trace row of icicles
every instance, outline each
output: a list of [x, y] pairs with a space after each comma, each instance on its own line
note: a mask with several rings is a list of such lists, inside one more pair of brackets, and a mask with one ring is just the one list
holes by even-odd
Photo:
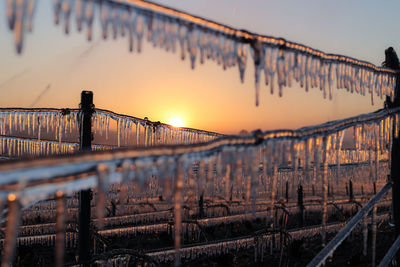
[[[259, 92], [261, 80], [261, 73], [264, 73], [265, 83], [269, 87], [272, 95], [278, 86], [278, 95], [283, 96], [283, 87], [291, 87], [295, 81], [308, 92], [312, 88], [320, 88], [325, 98], [333, 99], [333, 88], [342, 89], [362, 95], [369, 94], [373, 105], [375, 96], [382, 99], [385, 95], [394, 98], [395, 76], [392, 72], [383, 71], [362, 62], [355, 62], [344, 57], [331, 57], [322, 53], [310, 52], [308, 48], [300, 45], [293, 45], [286, 47], [280, 44], [276, 38], [265, 38], [254, 36], [250, 40], [232, 36], [227, 30], [216, 30], [194, 21], [187, 22], [172, 15], [140, 9], [132, 4], [117, 4], [109, 0], [98, 1], [88, 0], [54, 0], [54, 21], [57, 25], [63, 22], [65, 33], [69, 33], [71, 16], [75, 16], [77, 30], [81, 31], [86, 25], [88, 40], [92, 40], [94, 18], [97, 13], [102, 30], [103, 39], [108, 38], [110, 30], [114, 39], [120, 36], [128, 38], [130, 51], [136, 50], [141, 52], [143, 39], [147, 39], [152, 46], [175, 52], [180, 46], [180, 56], [182, 60], [189, 56], [191, 63], [191, 68], [195, 67], [197, 57], [201, 65], [206, 60], [214, 61], [225, 69], [238, 65], [241, 82], [243, 82], [248, 56], [250, 50], [254, 62], [255, 70], [256, 105], [259, 105]], [[31, 30], [35, 0], [7, 0], [7, 15], [9, 27], [14, 30], [15, 40], [17, 51], [21, 52], [23, 40], [23, 33], [25, 29]]]
[[110, 119], [116, 121], [117, 133], [117, 146], [120, 147], [123, 143], [127, 144], [134, 140], [135, 145], [151, 146], [165, 144], [192, 144], [210, 141], [223, 135], [220, 134], [193, 129], [179, 128], [164, 124], [152, 122], [147, 120], [139, 120], [127, 117], [113, 115], [109, 113], [100, 111], [95, 113], [93, 120], [94, 130], [102, 135], [105, 133], [106, 139], [109, 137]]
[[[0, 112], [0, 127], [1, 143], [0, 147], [1, 151], [0, 155], [16, 156], [31, 155], [45, 155], [71, 153], [78, 150], [79, 146], [75, 143], [68, 143], [62, 141], [70, 140], [79, 133], [79, 123], [80, 117], [79, 112], [75, 111], [62, 112], [60, 111], [30, 111], [9, 110]], [[151, 146], [165, 144], [192, 144], [210, 141], [223, 135], [194, 129], [176, 128], [165, 124], [152, 122], [148, 120], [136, 119], [132, 117], [121, 116], [102, 111], [96, 111], [92, 117], [92, 127], [94, 134], [105, 135], [106, 141], [113, 142], [109, 139], [110, 135], [110, 131], [113, 131], [112, 135], [116, 135], [117, 142], [116, 146], [98, 145], [93, 145], [91, 149], [96, 150], [110, 149], [116, 147], [134, 145]], [[112, 121], [116, 123], [116, 129], [114, 130]], [[31, 139], [25, 139], [21, 136], [27, 136]]]
[[[25, 153], [32, 155], [45, 155], [52, 154], [52, 151], [64, 152], [76, 150], [77, 145], [72, 143], [62, 143], [62, 137], [78, 131], [78, 113], [75, 112], [65, 115], [59, 112], [46, 112], [8, 111], [6, 112], [0, 112], [0, 132], [3, 136], [1, 140], [1, 146], [2, 154], [14, 155], [22, 155]], [[159, 124], [111, 115], [104, 112], [96, 112], [93, 118], [93, 125], [94, 133], [105, 134], [107, 140], [108, 139], [110, 128], [110, 119], [115, 120], [117, 125], [117, 147], [121, 147], [122, 143], [129, 144], [132, 140], [137, 145], [150, 146], [164, 144], [190, 144], [210, 141], [220, 136], [218, 134], [194, 130], [189, 130], [171, 127]], [[393, 118], [397, 121], [395, 124], [398, 129], [398, 113], [394, 117], [388, 117], [378, 123], [367, 124], [367, 123], [354, 127], [353, 134], [355, 152], [346, 152], [348, 155], [352, 154], [362, 157], [361, 155], [370, 149], [383, 151], [391, 141], [391, 129], [393, 122]], [[315, 147], [321, 143], [320, 138], [314, 139], [310, 139], [306, 142], [294, 142], [294, 146], [298, 146], [298, 150], [306, 147], [310, 148]], [[332, 137], [332, 147], [341, 146], [344, 135], [344, 131]], [[13, 133], [26, 132], [30, 135], [37, 136], [37, 141], [15, 137], [11, 137]], [[59, 142], [49, 141], [40, 141], [42, 132], [55, 134], [55, 138]], [[105, 149], [109, 149], [112, 147], [97, 145], [93, 145], [94, 150]], [[334, 158], [331, 154], [329, 162], [334, 162]]]
[[[292, 173], [285, 174], [278, 170], [278, 166], [296, 165], [296, 160], [290, 160], [290, 151], [278, 149], [289, 144], [291, 140], [283, 140], [258, 146], [226, 148], [210, 156], [198, 155], [185, 155], [176, 160], [172, 157], [161, 157], [154, 161], [150, 159], [138, 159], [134, 161], [125, 161], [122, 165], [120, 194], [133, 194], [147, 199], [161, 195], [174, 206], [174, 238], [177, 251], [177, 262], [180, 258], [181, 237], [183, 229], [183, 204], [188, 205], [191, 198], [194, 204], [198, 196], [204, 196], [204, 199], [217, 204], [220, 198], [235, 201], [242, 201], [247, 208], [245, 212], [249, 218], [256, 215], [258, 201], [267, 201], [270, 207], [274, 207], [277, 195], [284, 196], [283, 192], [279, 193], [282, 183], [279, 177], [284, 174], [296, 188], [298, 183], [302, 184], [306, 190], [310, 191], [311, 186], [316, 187], [319, 195], [323, 198], [322, 205], [327, 205], [327, 198], [323, 197], [327, 189], [326, 183], [333, 185], [331, 180], [336, 176], [336, 172], [326, 172], [327, 165], [326, 156], [333, 149], [331, 145], [332, 140], [328, 137], [323, 140], [322, 148], [312, 151], [308, 168], [303, 166], [306, 174], [302, 176], [298, 168], [294, 168]], [[7, 223], [3, 262], [10, 262], [15, 245], [18, 227], [20, 222], [21, 208], [20, 203], [23, 203], [25, 189], [21, 186], [20, 191], [8, 194], [9, 208]], [[107, 196], [111, 182], [111, 174], [115, 172], [115, 166], [107, 164], [100, 164], [97, 168], [97, 188], [94, 200], [96, 204], [95, 212], [97, 219], [95, 223], [99, 230], [103, 229], [105, 223]], [[352, 179], [355, 184], [364, 184], [364, 190], [371, 190], [372, 182], [384, 179], [387, 172], [387, 166], [386, 170], [371, 179], [362, 172], [356, 173], [352, 171], [340, 179]], [[65, 230], [65, 202], [62, 201], [64, 194], [58, 190], [56, 229], [63, 229], [63, 231], [58, 231], [55, 240], [64, 240]], [[62, 244], [58, 244], [57, 253], [64, 253], [64, 241]], [[125, 186], [132, 180], [136, 186], [131, 191]], [[273, 211], [266, 217], [273, 218]], [[318, 167], [321, 163], [324, 167], [323, 171]], [[315, 172], [308, 178], [307, 172]], [[194, 172], [193, 166], [197, 166], [198, 171]], [[296, 194], [290, 194], [291, 199], [295, 198]], [[339, 191], [331, 189], [331, 193]], [[273, 162], [272, 166], [266, 160]], [[259, 169], [261, 161], [263, 168]], [[147, 231], [153, 231], [151, 227]], [[346, 170], [342, 169], [341, 174]]]
[[[321, 199], [323, 213], [322, 224], [326, 226], [327, 220], [328, 191], [338, 192], [335, 186], [346, 183], [340, 181], [347, 168], [338, 161], [330, 168], [328, 159], [335, 155], [338, 160], [343, 145], [344, 129], [332, 134], [308, 137], [303, 139], [294, 139], [280, 138], [264, 140], [261, 144], [252, 146], [236, 145], [223, 147], [217, 150], [179, 155], [152, 157], [144, 157], [124, 161], [119, 172], [115, 172], [117, 166], [105, 163], [98, 165], [96, 178], [97, 182], [95, 201], [96, 205], [97, 229], [103, 229], [105, 223], [107, 196], [111, 184], [118, 180], [121, 184], [121, 195], [133, 194], [135, 199], [162, 196], [174, 206], [174, 239], [176, 251], [176, 261], [179, 262], [183, 219], [183, 206], [203, 196], [207, 200], [214, 202], [220, 199], [231, 200], [240, 200], [247, 207], [246, 212], [251, 216], [255, 215], [257, 204], [260, 199], [267, 200], [273, 210], [278, 195], [284, 195], [284, 184], [279, 178], [284, 168], [290, 168], [291, 172], [287, 174], [285, 180], [290, 181], [291, 193], [288, 194], [291, 198], [296, 196], [294, 189], [301, 183], [307, 191], [316, 190]], [[366, 191], [373, 183], [386, 178], [388, 167], [380, 168], [381, 154], [385, 154], [387, 159], [392, 137], [392, 125], [398, 128], [398, 116], [389, 116], [383, 119], [355, 126], [352, 143], [355, 148], [361, 150], [369, 150], [368, 167], [364, 170], [351, 171], [350, 176], [354, 183], [363, 185]], [[20, 222], [21, 203], [26, 203], [25, 198], [35, 199], [32, 194], [39, 194], [43, 197], [58, 189], [46, 185], [40, 186], [25, 196], [26, 189], [21, 181], [20, 191], [5, 194], [8, 198], [9, 206], [3, 262], [11, 262], [14, 252], [18, 226]], [[90, 178], [68, 182], [70, 186], [62, 185], [66, 192], [75, 191], [86, 188], [85, 181], [91, 182]], [[126, 186], [132, 180], [136, 186], [129, 192]], [[57, 221], [65, 215], [63, 211], [63, 215], [57, 214]], [[65, 195], [59, 189], [57, 195]], [[271, 220], [274, 213], [270, 213]]]

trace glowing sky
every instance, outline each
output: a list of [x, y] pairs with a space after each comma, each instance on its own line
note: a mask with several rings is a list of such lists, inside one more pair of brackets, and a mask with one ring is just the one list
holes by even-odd
[[[40, 0], [38, 4], [34, 21], [34, 32], [26, 36], [23, 55], [16, 55], [12, 34], [6, 27], [4, 1], [0, 6], [0, 107], [7, 107], [77, 107], [81, 90], [94, 90], [94, 100], [97, 107], [139, 117], [147, 117], [151, 120], [167, 122], [174, 118], [180, 118], [189, 127], [226, 133], [238, 133], [241, 129], [252, 130], [256, 129], [295, 128], [376, 110], [382, 106], [382, 101], [371, 106], [369, 96], [352, 95], [342, 90], [334, 92], [334, 101], [324, 100], [318, 88], [306, 93], [298, 86], [285, 89], [282, 98], [270, 94], [265, 86], [261, 86], [260, 107], [254, 106], [254, 84], [252, 60], [248, 60], [244, 85], [240, 83], [237, 68], [224, 71], [213, 62], [197, 65], [195, 70], [191, 70], [189, 60], [181, 61], [178, 54], [167, 53], [162, 50], [153, 48], [145, 42], [142, 54], [128, 53], [128, 39], [108, 40], [104, 41], [100, 37], [98, 24], [92, 43], [87, 42], [84, 34], [77, 33], [74, 26], [71, 34], [67, 37], [60, 27], [53, 24], [51, 0]], [[157, 2], [239, 28], [296, 41], [330, 53], [340, 53], [380, 65], [384, 58], [384, 51], [389, 45], [400, 51], [399, 17], [400, 1], [318, 1], [278, 0], [274, 1], [256, 0], [205, 0], [201, 1], [183, 0], [164, 0]]]

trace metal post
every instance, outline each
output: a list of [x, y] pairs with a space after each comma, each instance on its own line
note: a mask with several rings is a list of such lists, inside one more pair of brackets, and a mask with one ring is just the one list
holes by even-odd
[[[79, 249], [79, 262], [85, 264], [90, 258], [90, 245], [91, 243], [90, 230], [91, 204], [90, 206], [91, 198], [91, 190], [81, 190], [79, 197], [79, 235], [78, 239]], [[81, 112], [81, 120], [79, 125], [80, 129], [80, 151], [91, 151], [92, 132], [91, 131], [91, 117], [94, 109], [93, 100], [93, 93], [90, 91], [82, 91], [81, 96], [81, 102], [80, 106]]]
[[[394, 220], [395, 224], [396, 236], [400, 236], [400, 140], [398, 136], [396, 139], [396, 135], [394, 132], [396, 128], [393, 124], [393, 139], [391, 155], [391, 169], [390, 176], [393, 183], [392, 192], [393, 210]], [[385, 50], [385, 60], [384, 65], [389, 68], [399, 70], [400, 66], [399, 64], [399, 60], [396, 53], [392, 47]], [[400, 78], [397, 74], [396, 80], [395, 95], [394, 102], [391, 101], [390, 98], [386, 97], [385, 107], [391, 108], [400, 107], [400, 95], [399, 90]]]

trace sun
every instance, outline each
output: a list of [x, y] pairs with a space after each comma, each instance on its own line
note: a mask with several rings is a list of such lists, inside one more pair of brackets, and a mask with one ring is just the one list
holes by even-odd
[[174, 127], [184, 127], [184, 124], [182, 119], [178, 117], [175, 117], [171, 118], [168, 122], [168, 124], [172, 125]]

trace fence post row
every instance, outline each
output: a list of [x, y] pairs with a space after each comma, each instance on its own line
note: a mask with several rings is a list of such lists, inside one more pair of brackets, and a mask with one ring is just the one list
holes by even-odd
[[[91, 202], [92, 194], [90, 189], [80, 191], [79, 198], [79, 234], [78, 238], [79, 254], [79, 262], [84, 264], [88, 262], [90, 258], [91, 251], [90, 250], [91, 239], [90, 230]], [[79, 127], [80, 132], [79, 136], [80, 150], [83, 151], [91, 151], [92, 133], [92, 127], [91, 118], [94, 111], [93, 98], [93, 92], [89, 91], [82, 91], [81, 96], [80, 111], [81, 113]]]

